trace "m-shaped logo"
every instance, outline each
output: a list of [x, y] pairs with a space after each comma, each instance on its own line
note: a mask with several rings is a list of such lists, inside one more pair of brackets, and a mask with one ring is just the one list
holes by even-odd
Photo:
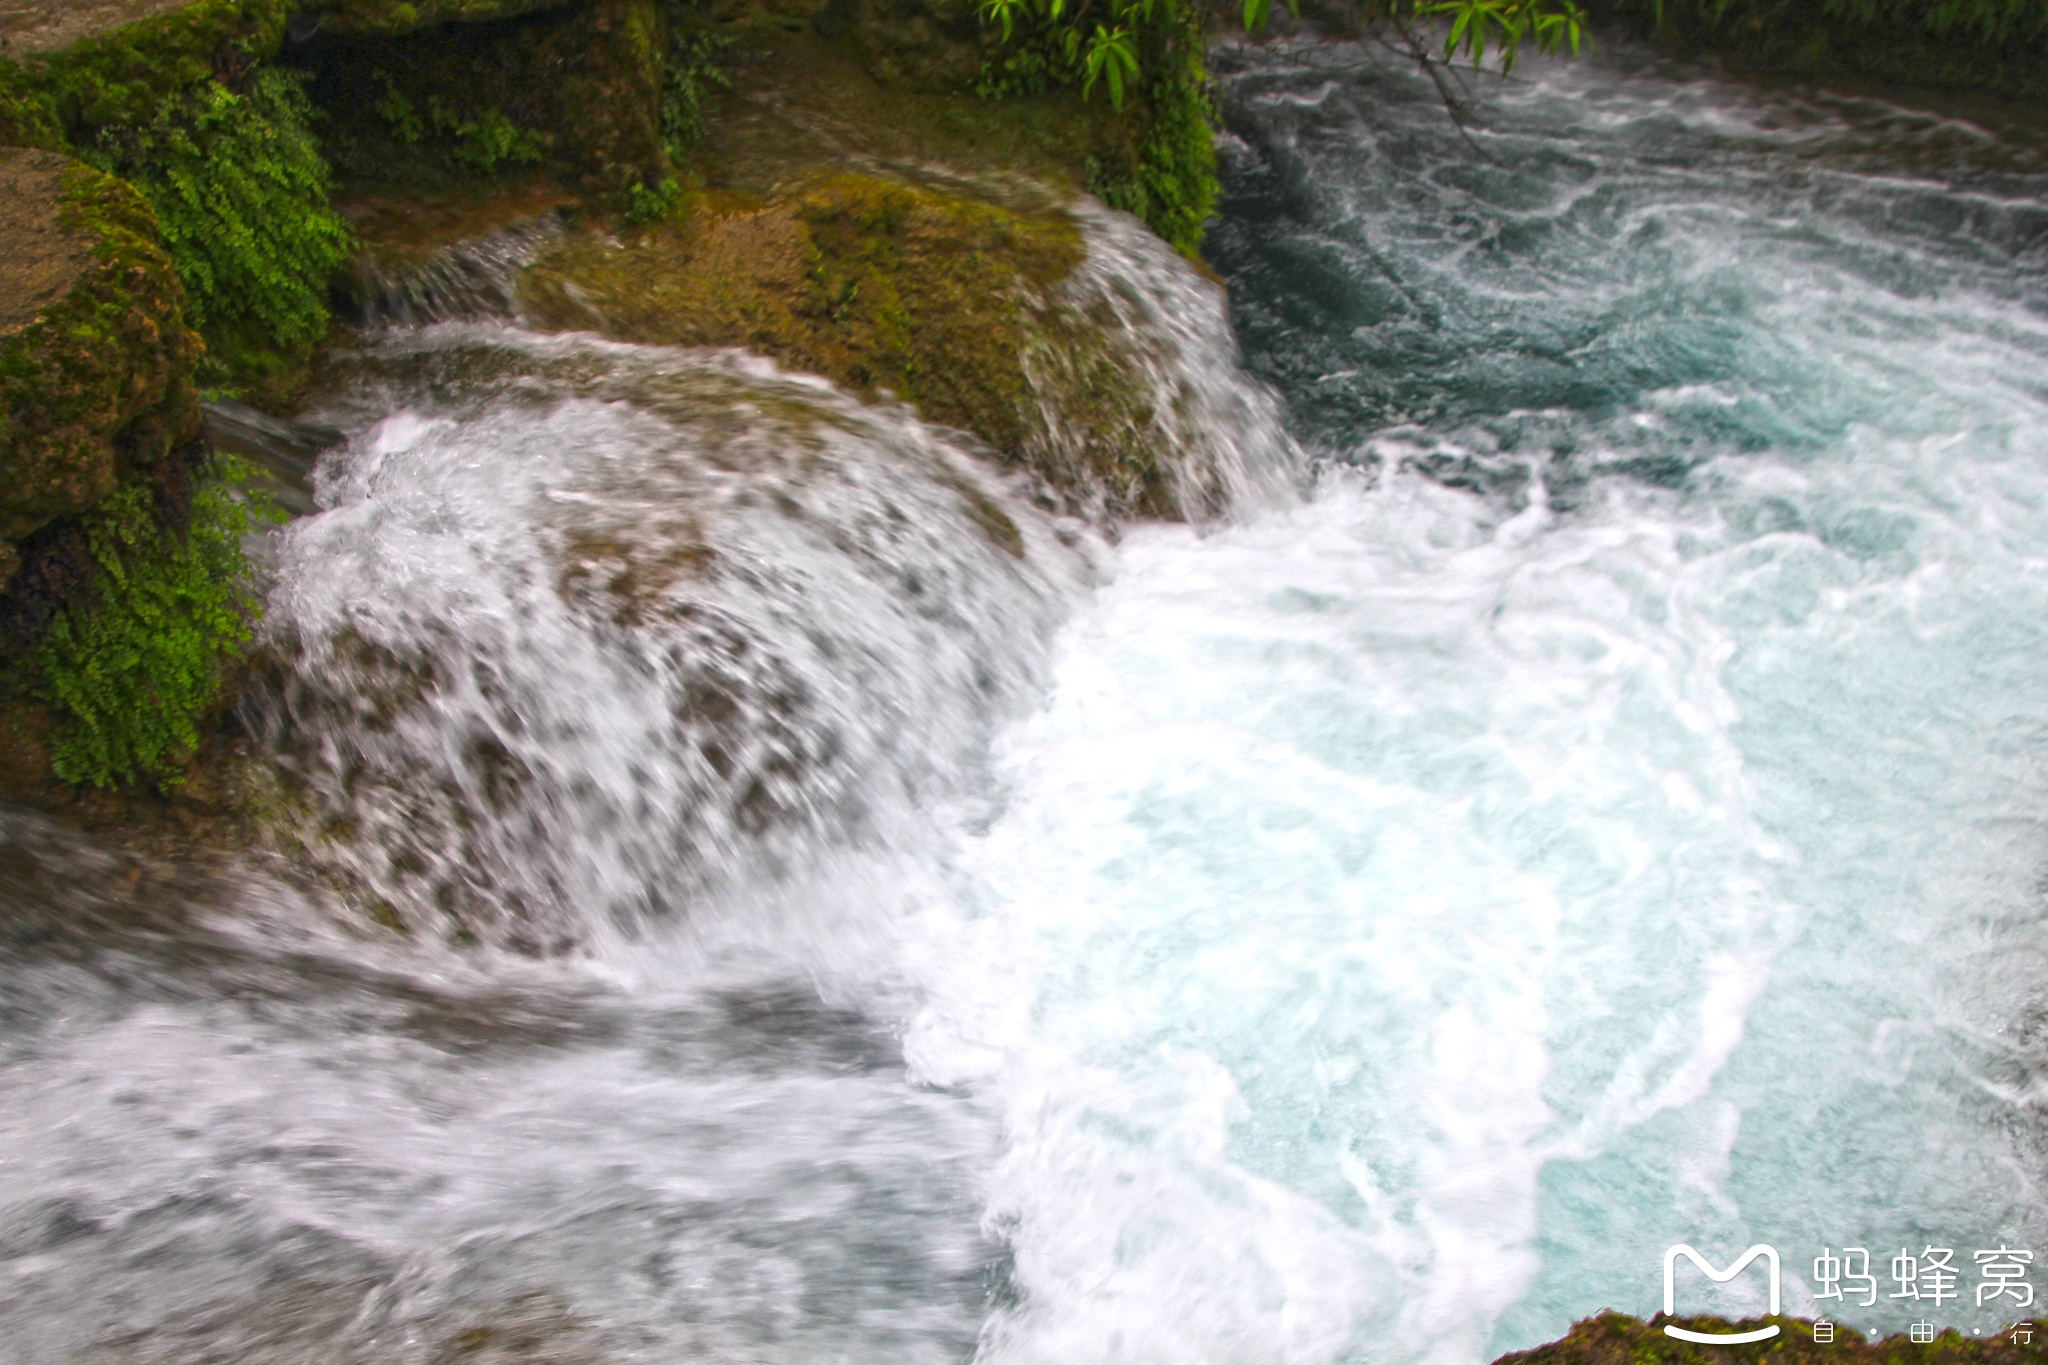
[[[1666, 1316], [1675, 1316], [1675, 1272], [1677, 1260], [1682, 1254], [1712, 1281], [1722, 1283], [1729, 1281], [1760, 1257], [1766, 1261], [1769, 1278], [1769, 1314], [1774, 1317], [1780, 1314], [1780, 1267], [1778, 1253], [1768, 1245], [1753, 1245], [1725, 1270], [1717, 1270], [1692, 1247], [1680, 1243], [1669, 1248], [1663, 1257], [1664, 1311]], [[1667, 1324], [1663, 1330], [1669, 1337], [1709, 1345], [1733, 1345], [1761, 1341], [1777, 1336], [1781, 1330], [1776, 1324], [1752, 1331], [1731, 1333], [1702, 1333]]]

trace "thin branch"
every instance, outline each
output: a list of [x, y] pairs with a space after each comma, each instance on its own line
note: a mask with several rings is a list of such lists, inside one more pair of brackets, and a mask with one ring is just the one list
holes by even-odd
[[[1478, 143], [1467, 127], [1469, 103], [1458, 100], [1445, 80], [1437, 62], [1432, 59], [1410, 29], [1398, 19], [1393, 24], [1407, 46], [1406, 54], [1419, 64], [1437, 89], [1453, 125], [1472, 152], [1490, 164], [1500, 165], [1500, 161]], [[1391, 51], [1397, 50], [1382, 37], [1378, 40]]]

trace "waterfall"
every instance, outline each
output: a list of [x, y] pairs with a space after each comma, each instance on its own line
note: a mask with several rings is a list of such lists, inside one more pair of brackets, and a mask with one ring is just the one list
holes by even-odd
[[[366, 348], [325, 420], [351, 436], [319, 469], [320, 514], [285, 532], [263, 646], [268, 682], [251, 707], [290, 778], [305, 850], [398, 922], [550, 952], [676, 920], [692, 900], [798, 871], [823, 848], [896, 847], [970, 773], [994, 726], [1040, 694], [1047, 642], [1101, 553], [1086, 530], [1045, 513], [969, 439], [739, 354], [621, 346], [582, 336], [542, 338], [502, 323], [392, 330]], [[1292, 452], [1273, 399], [1236, 377], [1220, 294], [1130, 219], [1087, 209], [1090, 259], [1062, 306], [1101, 313], [1154, 424], [1146, 437], [1186, 472], [1187, 501], [1217, 511], [1278, 485]]]

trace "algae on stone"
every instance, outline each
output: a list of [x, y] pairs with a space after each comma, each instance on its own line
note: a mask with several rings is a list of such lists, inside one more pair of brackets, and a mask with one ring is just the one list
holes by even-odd
[[1087, 254], [1079, 226], [1064, 210], [1021, 211], [925, 186], [844, 173], [821, 177], [764, 203], [706, 207], [685, 221], [620, 240], [594, 228], [571, 236], [545, 251], [521, 279], [521, 303], [532, 326], [585, 330], [636, 343], [748, 347], [792, 368], [822, 374], [866, 397], [892, 397], [915, 405], [925, 419], [970, 431], [1010, 463], [1032, 469], [1071, 507], [1101, 517], [1179, 514], [1150, 414], [1109, 333], [1114, 321], [1084, 316], [1065, 297], [1064, 286]]
[[32, 30], [38, 35], [85, 33], [67, 45], [21, 53], [19, 61], [0, 61], [0, 142], [71, 152], [136, 184], [152, 202], [200, 326], [212, 344], [209, 381], [281, 395], [301, 372], [314, 342], [326, 332], [327, 277], [345, 252], [347, 230], [327, 209], [324, 161], [303, 120], [303, 103], [287, 77], [264, 65], [281, 45], [291, 0], [190, 0], [174, 6], [127, 1], [92, 5], [87, 19]]
[[182, 7], [191, 0], [0, 0], [0, 57], [15, 58], [34, 53], [56, 51], [89, 37]]
[[199, 412], [192, 378], [201, 343], [184, 318], [185, 293], [157, 239], [149, 207], [131, 187], [52, 152], [0, 149], [0, 200], [8, 204], [0, 229], [12, 265], [0, 280], [27, 295], [0, 301], [0, 536], [18, 539], [59, 517], [80, 513], [109, 495], [124, 476], [160, 465], [198, 432]]

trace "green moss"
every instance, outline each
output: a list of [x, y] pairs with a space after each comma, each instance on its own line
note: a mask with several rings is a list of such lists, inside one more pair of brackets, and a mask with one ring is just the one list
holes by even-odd
[[63, 172], [63, 227], [90, 242], [91, 264], [62, 299], [0, 345], [0, 534], [18, 538], [57, 517], [82, 512], [110, 494], [124, 473], [158, 466], [197, 431], [199, 415], [192, 377], [202, 347], [185, 320], [185, 294], [169, 259], [156, 242], [156, 224], [147, 204], [130, 186], [75, 163]]
[[940, 421], [973, 430], [998, 448], [1017, 452], [1025, 443], [1029, 386], [1022, 368], [1030, 291], [1056, 286], [1084, 257], [1077, 227], [1063, 216], [1026, 216], [981, 203], [864, 177], [841, 174], [757, 210], [707, 216], [655, 232], [622, 249], [596, 233], [574, 237], [546, 255], [521, 286], [529, 304], [543, 324], [582, 328], [596, 319], [612, 336], [644, 342], [751, 346], [791, 366], [826, 375], [867, 394], [886, 389]]
[[147, 126], [104, 130], [88, 156], [132, 181], [154, 206], [167, 248], [189, 293], [191, 318], [209, 344], [203, 377], [218, 386], [278, 390], [303, 366], [331, 323], [326, 301], [330, 279], [352, 252], [352, 235], [328, 203], [328, 169], [309, 127], [311, 109], [294, 76], [273, 68], [255, 73], [241, 94], [211, 79], [163, 105]]
[[348, 233], [327, 205], [327, 168], [308, 124], [309, 107], [290, 80], [261, 64], [275, 54], [282, 40], [289, 0], [196, 0], [178, 9], [0, 68], [0, 139], [74, 148], [87, 160], [138, 185], [156, 211], [165, 242], [189, 295], [192, 317], [209, 342], [205, 377], [210, 383], [280, 398], [326, 329], [328, 277], [348, 252]]
[[661, 0], [593, 0], [568, 37], [581, 57], [568, 68], [559, 86], [557, 127], [574, 132], [585, 180], [590, 188], [624, 206], [634, 187], [659, 187], [674, 172], [663, 130], [664, 96], [669, 77], [669, 32]]
[[166, 529], [145, 487], [127, 487], [101, 503], [83, 521], [95, 571], [92, 595], [57, 614], [36, 653], [43, 699], [53, 708], [52, 768], [65, 781], [115, 788], [141, 778], [163, 786], [181, 781], [181, 766], [199, 744], [199, 722], [221, 695], [228, 668], [247, 639], [256, 605], [240, 543], [250, 524], [249, 508], [232, 487], [233, 471], [217, 465], [203, 471], [183, 530]]
[[[45, 705], [29, 727], [34, 743], [9, 741], [10, 769], [47, 763], [63, 780], [112, 786], [140, 777], [168, 783], [197, 740], [197, 723], [219, 692], [223, 669], [246, 632], [249, 603], [239, 541], [248, 516], [215, 469], [204, 469], [195, 491], [190, 466], [200, 419], [192, 378], [202, 346], [184, 317], [186, 297], [146, 201], [130, 186], [98, 171], [39, 152], [15, 152], [17, 158], [46, 158], [62, 179], [62, 230], [90, 244], [90, 258], [65, 295], [0, 345], [0, 508], [10, 537], [41, 528], [25, 545], [35, 553], [4, 596], [8, 629], [28, 632], [7, 672], [11, 707], [21, 720], [20, 686]], [[13, 775], [33, 787], [31, 772]]]
[[154, 120], [165, 103], [212, 76], [235, 76], [275, 54], [283, 38], [289, 0], [197, 0], [181, 8], [72, 45], [56, 53], [28, 58], [18, 66], [16, 79], [40, 95], [67, 136], [76, 143], [89, 143], [100, 129], [111, 125], [146, 125]]
[[698, 215], [622, 243], [593, 230], [552, 247], [522, 279], [522, 301], [536, 325], [601, 331], [618, 339], [645, 343], [748, 347], [793, 368], [824, 375], [865, 396], [889, 395], [915, 405], [926, 419], [972, 431], [1005, 458], [1035, 469], [1077, 504], [1109, 514], [1174, 514], [1150, 416], [1103, 323], [1084, 316], [1062, 300], [1062, 286], [1086, 256], [1079, 226], [1064, 213], [1019, 211], [921, 187], [844, 174], [822, 178], [760, 206]]
[[63, 150], [66, 143], [54, 104], [22, 68], [10, 62], [0, 61], [0, 146], [28, 147], [49, 150]]

